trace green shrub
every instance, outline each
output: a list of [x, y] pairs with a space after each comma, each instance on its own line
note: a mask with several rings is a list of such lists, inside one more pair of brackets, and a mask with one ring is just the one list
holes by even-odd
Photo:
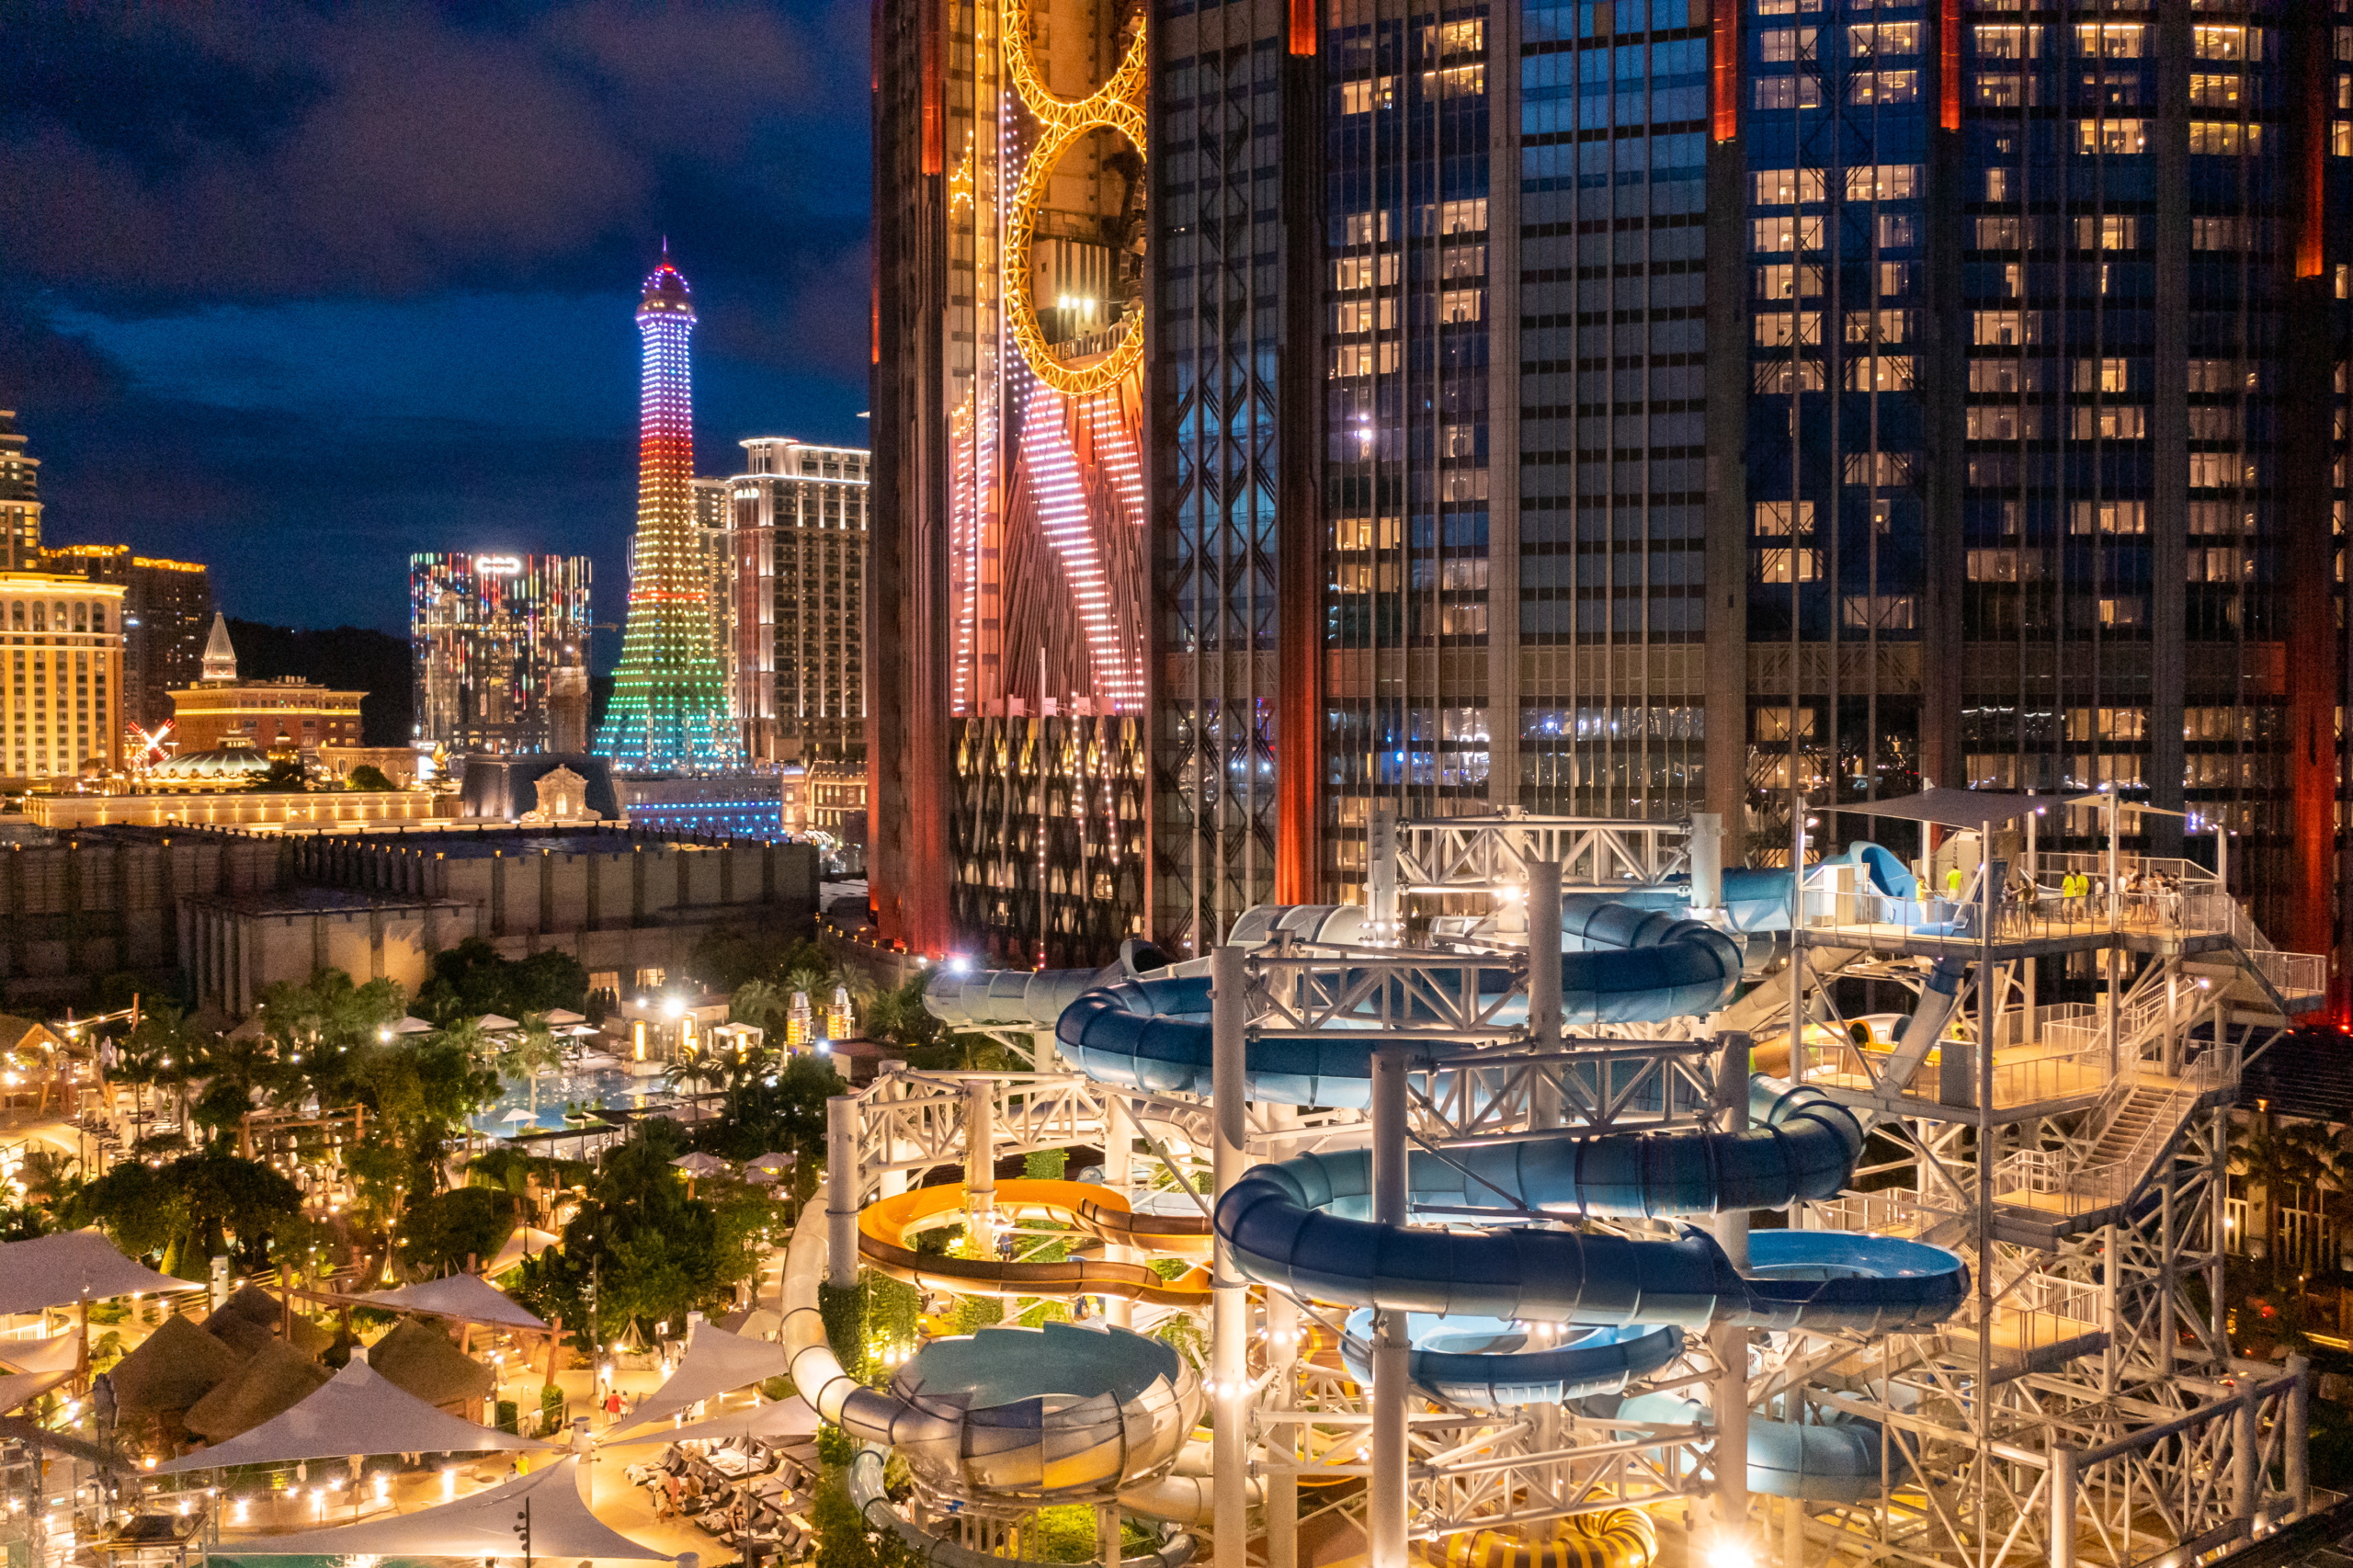
[[866, 1332], [867, 1291], [862, 1279], [860, 1285], [845, 1290], [820, 1283], [819, 1291], [820, 1316], [825, 1327], [828, 1343], [846, 1372], [853, 1378], [862, 1377], [866, 1360]]

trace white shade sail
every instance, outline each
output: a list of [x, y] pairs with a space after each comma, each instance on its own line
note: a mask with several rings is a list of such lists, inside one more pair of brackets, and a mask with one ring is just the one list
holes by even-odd
[[519, 1559], [522, 1543], [516, 1529], [526, 1500], [530, 1504], [531, 1551], [535, 1559], [667, 1561], [672, 1555], [623, 1537], [597, 1519], [579, 1497], [575, 1460], [568, 1456], [556, 1463], [472, 1496], [405, 1515], [288, 1536], [227, 1542], [210, 1548], [213, 1557], [283, 1556], [488, 1559]]
[[0, 1415], [11, 1414], [31, 1401], [68, 1381], [74, 1375], [73, 1368], [66, 1370], [16, 1374], [0, 1378]]
[[128, 1294], [183, 1291], [202, 1288], [191, 1282], [165, 1276], [126, 1257], [97, 1230], [87, 1229], [0, 1245], [0, 1314], [28, 1313], [87, 1299], [96, 1300]]
[[[524, 1225], [510, 1235], [487, 1270], [489, 1276], [497, 1276], [517, 1266], [524, 1258], [540, 1254], [559, 1245], [561, 1239], [557, 1234]], [[5, 1349], [0, 1347], [0, 1361], [6, 1361]]]
[[478, 1277], [468, 1274], [455, 1274], [445, 1278], [385, 1291], [369, 1292], [355, 1300], [398, 1311], [420, 1312], [463, 1321], [544, 1332], [549, 1325]]
[[704, 1324], [699, 1326], [675, 1374], [628, 1415], [629, 1429], [671, 1419], [699, 1403], [770, 1378], [786, 1375], [789, 1368], [781, 1347], [771, 1342], [743, 1337]]
[[797, 1393], [782, 1401], [767, 1401], [756, 1407], [746, 1405], [676, 1429], [656, 1428], [622, 1442], [723, 1441], [745, 1437], [774, 1447], [814, 1437], [821, 1418]]
[[79, 1365], [81, 1341], [78, 1333], [68, 1333], [43, 1338], [0, 1338], [0, 1366], [16, 1372], [74, 1371]]
[[328, 1381], [283, 1414], [228, 1440], [162, 1464], [153, 1473], [180, 1473], [229, 1466], [403, 1452], [461, 1452], [549, 1449], [551, 1445], [486, 1427], [445, 1413], [408, 1393], [356, 1358]]

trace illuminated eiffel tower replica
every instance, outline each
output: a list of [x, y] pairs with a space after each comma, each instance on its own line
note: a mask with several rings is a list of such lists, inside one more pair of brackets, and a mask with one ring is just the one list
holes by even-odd
[[732, 718], [723, 674], [713, 644], [707, 578], [699, 546], [692, 504], [693, 453], [689, 341], [696, 320], [687, 282], [668, 258], [665, 242], [662, 262], [645, 281], [637, 320], [642, 339], [640, 497], [622, 656], [594, 749], [626, 774], [725, 772], [742, 768], [743, 752]]

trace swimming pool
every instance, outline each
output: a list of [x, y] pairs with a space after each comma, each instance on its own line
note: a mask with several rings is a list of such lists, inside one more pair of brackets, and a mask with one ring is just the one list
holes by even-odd
[[[498, 1098], [470, 1119], [475, 1132], [493, 1137], [510, 1137], [521, 1132], [563, 1130], [568, 1126], [563, 1116], [567, 1104], [584, 1104], [595, 1109], [639, 1109], [673, 1099], [673, 1087], [666, 1075], [635, 1077], [620, 1067], [567, 1067], [538, 1076], [535, 1096], [532, 1084], [520, 1077], [507, 1079]], [[511, 1111], [529, 1112], [529, 1119], [508, 1120]]]

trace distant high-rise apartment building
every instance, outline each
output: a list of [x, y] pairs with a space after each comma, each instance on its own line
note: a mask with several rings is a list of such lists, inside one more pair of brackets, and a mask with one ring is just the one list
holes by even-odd
[[732, 504], [722, 540], [730, 562], [722, 579], [733, 595], [727, 663], [747, 758], [759, 764], [864, 758], [867, 685], [864, 631], [870, 456], [863, 450], [819, 446], [788, 438], [745, 439], [746, 470], [727, 483]]
[[719, 662], [732, 726], [740, 734], [743, 708], [734, 661], [735, 560], [727, 531], [731, 512], [729, 480], [722, 476], [698, 476], [692, 482], [692, 507], [696, 538], [710, 622], [710, 644]]
[[41, 506], [38, 482], [39, 460], [29, 455], [28, 439], [17, 427], [15, 411], [0, 409], [0, 571], [41, 570]]
[[423, 553], [411, 556], [410, 592], [415, 741], [454, 753], [526, 753], [551, 749], [548, 703], [555, 673], [567, 650], [584, 650], [591, 631], [591, 562], [589, 557], [481, 553]]
[[122, 719], [146, 732], [156, 734], [174, 717], [170, 691], [199, 680], [203, 647], [214, 610], [208, 570], [203, 564], [135, 555], [126, 545], [74, 545], [44, 551], [51, 570], [123, 586], [124, 661]]
[[123, 586], [71, 574], [40, 572], [0, 572], [0, 619], [6, 644], [5, 709], [0, 709], [0, 787], [18, 789], [70, 783], [85, 773], [106, 774], [122, 767]]
[[[2091, 0], [1637, 0], [1387, 11], [1366, 0], [1107, 8], [1039, 0], [975, 34], [972, 13], [886, 0], [877, 14], [876, 606], [874, 890], [886, 933], [922, 949], [1044, 947], [1081, 962], [1122, 929], [1196, 951], [1255, 902], [1356, 897], [1370, 814], [1726, 815], [1752, 860], [1786, 859], [1793, 788], [1812, 810], [1942, 783], [2123, 793], [2127, 845], [2203, 854], [2214, 824], [2235, 833], [2234, 881], [2269, 930], [2306, 950], [2331, 945], [2345, 782], [2342, 523], [2347, 506], [2353, 78], [2334, 6]], [[1107, 834], [1062, 827], [1060, 744], [1028, 704], [1089, 691], [1099, 712], [1149, 714], [1139, 817]], [[1136, 681], [1088, 687], [1059, 661], [1097, 648]], [[2085, 809], [2048, 820], [2045, 842], [2078, 847], [2096, 829]]]
[[642, 338], [639, 518], [630, 557], [631, 581], [621, 656], [595, 747], [622, 773], [704, 772], [734, 768], [743, 761], [713, 633], [709, 553], [697, 523], [689, 343], [696, 319], [687, 282], [666, 256], [645, 281], [636, 319]]

